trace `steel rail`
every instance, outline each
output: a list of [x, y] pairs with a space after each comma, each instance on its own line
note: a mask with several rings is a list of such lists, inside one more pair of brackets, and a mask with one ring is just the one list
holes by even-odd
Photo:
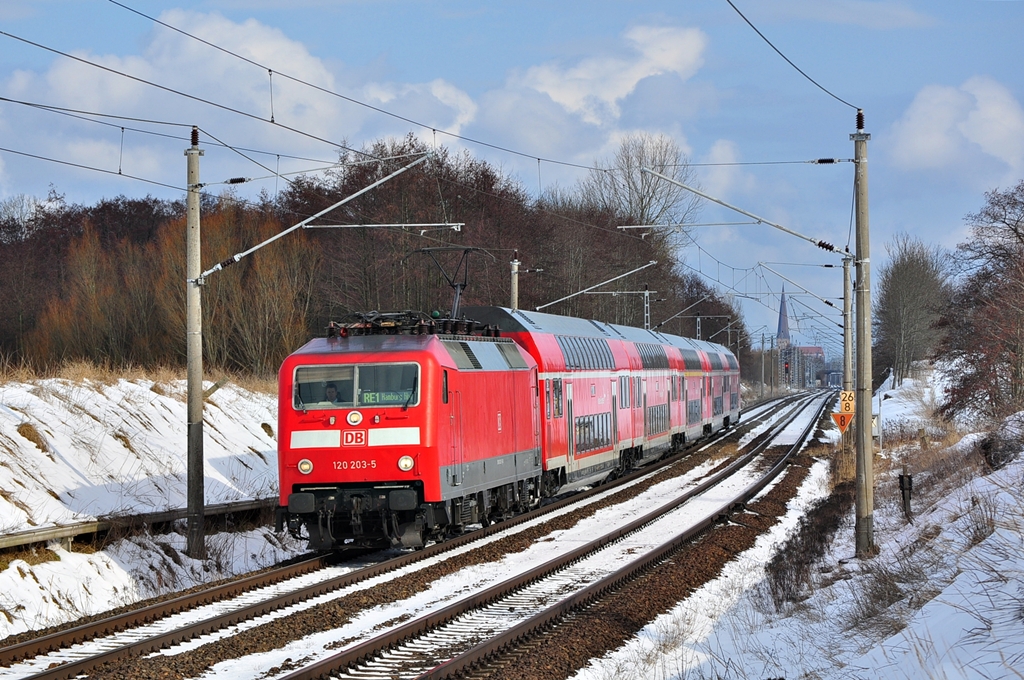
[[[174, 630], [75, 661], [70, 661], [31, 676], [31, 680], [61, 680], [85, 673], [99, 665], [152, 652], [359, 582], [457, 548], [528, 521], [626, 485], [658, 469], [649, 465], [607, 483], [556, 501], [541, 508], [443, 542], [291, 592]], [[6, 665], [124, 630], [132, 626], [148, 624], [161, 618], [326, 567], [328, 557], [322, 556], [313, 560], [252, 576], [171, 600], [0, 649], [0, 664]], [[717, 434], [709, 440], [699, 440], [693, 444], [706, 446], [731, 435], [735, 428]], [[662, 460], [660, 465], [670, 465], [689, 453], [688, 448]], [[748, 428], [755, 420], [742, 423]]]
[[729, 513], [743, 506], [757, 495], [782, 472], [792, 458], [804, 445], [817, 426], [830, 400], [824, 399], [796, 443], [758, 480], [747, 486], [735, 500], [722, 505], [717, 512], [665, 543], [654, 551], [625, 566], [542, 612], [500, 634], [420, 675], [416, 680], [439, 680], [458, 677], [519, 643], [555, 625], [567, 615], [591, 604], [605, 595], [613, 592], [629, 581], [633, 580], [680, 550], [685, 545], [703, 533]]
[[[579, 560], [636, 531], [720, 483], [769, 448], [773, 437], [792, 422], [802, 411], [803, 407], [796, 409], [783, 423], [775, 425], [773, 434], [765, 437], [759, 444], [704, 481], [673, 500], [620, 528], [504, 582], [495, 585], [458, 602], [399, 626], [382, 635], [365, 641], [284, 676], [279, 680], [315, 680], [328, 677], [332, 673], [355, 666], [387, 650], [449, 622], [468, 611], [494, 602]], [[748, 487], [736, 498], [726, 503], [701, 524], [703, 529], [720, 520], [752, 497], [783, 468], [777, 463], [770, 472], [773, 476]], [[815, 426], [826, 401], [822, 405], [812, 422]], [[750, 490], [758, 484], [762, 485], [755, 490]], [[793, 454], [791, 450], [784, 459]]]
[[9, 646], [0, 648], [0, 666], [8, 666], [15, 662], [123, 630], [131, 626], [147, 624], [165, 617], [254, 589], [311, 572], [324, 567], [329, 559], [325, 555], [267, 572], [258, 574], [128, 612]]

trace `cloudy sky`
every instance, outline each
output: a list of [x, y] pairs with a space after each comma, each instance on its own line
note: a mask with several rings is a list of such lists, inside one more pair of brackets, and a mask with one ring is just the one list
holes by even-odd
[[[723, 0], [681, 2], [442, 2], [290, 0], [217, 0], [172, 2], [89, 0], [3, 0], [0, 11], [0, 200], [24, 194], [43, 198], [52, 187], [72, 201], [90, 203], [102, 197], [181, 197], [189, 125], [203, 128], [202, 181], [213, 183], [237, 176], [261, 178], [238, 189], [244, 197], [281, 187], [271, 172], [311, 171], [335, 159], [338, 143], [357, 148], [384, 136], [414, 133], [429, 142], [467, 149], [517, 177], [530, 192], [572, 185], [585, 167], [610, 156], [624, 134], [641, 131], [670, 135], [687, 154], [705, 192], [803, 235], [852, 248], [852, 164], [816, 165], [800, 162], [820, 158], [852, 159], [856, 107], [865, 110], [869, 146], [872, 270], [885, 264], [885, 245], [900, 231], [948, 248], [965, 239], [964, 216], [982, 207], [985, 191], [1013, 186], [1024, 177], [1023, 2], [1011, 0], [732, 0], [736, 7], [816, 85], [786, 62]], [[841, 275], [814, 265], [839, 263], [839, 258], [764, 224], [697, 227], [696, 242], [679, 253], [686, 264], [735, 294], [754, 336], [777, 325], [778, 291], [797, 294], [790, 306], [797, 327], [804, 343], [831, 344], [819, 329], [841, 319], [809, 295], [836, 299], [842, 292]], [[744, 216], [709, 203], [700, 223], [750, 221]], [[126, 117], [81, 119], [15, 103], [23, 102]], [[239, 55], [235, 56], [162, 26], [140, 12]], [[655, 323], [677, 311], [653, 308]], [[246, 151], [239, 153], [213, 145], [214, 139]]]

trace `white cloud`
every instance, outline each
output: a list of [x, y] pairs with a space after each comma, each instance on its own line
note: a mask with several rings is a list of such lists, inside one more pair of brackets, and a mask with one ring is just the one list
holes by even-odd
[[364, 88], [364, 99], [399, 114], [407, 112], [408, 117], [433, 128], [459, 135], [464, 127], [475, 120], [478, 106], [468, 94], [443, 79], [436, 79], [428, 83], [405, 84], [385, 83], [369, 83]]
[[[79, 51], [75, 56], [105, 66], [108, 71], [77, 61], [57, 57], [45, 71], [20, 70], [4, 81], [4, 92], [12, 97], [76, 109], [201, 126], [201, 144], [208, 145], [212, 137], [229, 145], [332, 159], [334, 150], [313, 137], [339, 144], [348, 138], [358, 147], [363, 140], [407, 132], [411, 125], [295, 81], [301, 80], [327, 90], [382, 106], [436, 128], [457, 134], [477, 116], [477, 105], [468, 94], [441, 78], [425, 83], [339, 83], [327, 63], [281, 31], [252, 19], [236, 22], [215, 13], [206, 14], [176, 9], [161, 13], [160, 20], [247, 59], [274, 69], [272, 78], [266, 69], [161, 26], [153, 27], [139, 53], [121, 55]], [[167, 155], [180, 156], [180, 142], [167, 141], [163, 152], [141, 146], [154, 141], [148, 138], [134, 145], [129, 131], [122, 155], [119, 130], [56, 116], [47, 119], [48, 127], [30, 126], [41, 134], [25, 148], [45, 149], [50, 157], [116, 171], [120, 161], [124, 172], [175, 185], [180, 184], [180, 170]], [[204, 177], [250, 175], [247, 162], [235, 154], [210, 147], [204, 160]], [[157, 131], [187, 137], [187, 129], [157, 127]], [[167, 88], [162, 89], [111, 72], [123, 72]], [[169, 92], [168, 88], [221, 105], [215, 106]], [[255, 158], [273, 169], [281, 160], [259, 156]], [[295, 163], [286, 161], [281, 170], [294, 170]], [[308, 135], [298, 135], [285, 128], [292, 128]], [[19, 109], [20, 117], [32, 115]], [[277, 126], [268, 124], [272, 114]], [[164, 163], [155, 162], [162, 152]]]
[[1013, 173], [1024, 169], [1024, 110], [1007, 88], [991, 78], [976, 75], [959, 87], [930, 85], [919, 92], [900, 120], [892, 126], [892, 156], [897, 165], [905, 169], [940, 169], [963, 165], [970, 159], [980, 155], [999, 162]]
[[984, 152], [998, 158], [1014, 169], [1021, 169], [1024, 165], [1024, 110], [1008, 89], [992, 79], [985, 77], [975, 77], [968, 80], [962, 87], [963, 91], [974, 97], [975, 105], [964, 121], [960, 123], [959, 129], [968, 140], [980, 146]]
[[633, 92], [638, 82], [650, 76], [673, 73], [684, 79], [691, 77], [703, 64], [703, 53], [707, 43], [707, 36], [699, 30], [665, 27], [638, 26], [627, 32], [625, 38], [634, 54], [629, 58], [608, 56], [586, 58], [567, 68], [554, 64], [547, 64], [530, 68], [515, 84], [544, 93], [568, 111], [580, 115], [585, 122], [598, 125], [610, 122], [620, 115], [619, 102]]
[[[734, 165], [713, 165], [707, 168], [702, 168], [701, 176], [702, 184], [710, 195], [718, 197], [724, 197], [739, 184], [749, 184], [750, 178], [742, 174], [739, 168]], [[703, 162], [711, 164], [729, 164], [738, 162], [740, 156], [737, 144], [729, 140], [720, 139], [715, 141]]]

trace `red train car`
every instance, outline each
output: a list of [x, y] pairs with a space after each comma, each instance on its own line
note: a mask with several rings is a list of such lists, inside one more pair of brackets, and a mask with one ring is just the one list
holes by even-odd
[[462, 531], [465, 525], [499, 520], [538, 504], [541, 498], [608, 478], [739, 420], [739, 366], [731, 352], [718, 345], [600, 322], [492, 307], [464, 309], [471, 321], [433, 320], [411, 314], [377, 315], [337, 327], [327, 338], [314, 339], [286, 359], [280, 371], [279, 434], [280, 505], [277, 524], [299, 535], [304, 529], [313, 550], [390, 545], [418, 546]]
[[542, 437], [545, 470], [544, 488], [548, 493], [571, 490], [629, 470], [684, 444], [736, 423], [740, 419], [739, 366], [733, 354], [724, 346], [641, 329], [583, 319], [494, 307], [464, 308], [465, 315], [498, 328], [502, 334], [515, 340], [538, 362], [539, 390], [544, 398]]
[[418, 546], [469, 524], [505, 517], [538, 501], [542, 465], [537, 416], [536, 363], [510, 339], [470, 334], [464, 324], [453, 333], [433, 334], [442, 329], [415, 317], [386, 315], [338, 329], [331, 337], [314, 339], [286, 359], [279, 372], [279, 423], [280, 525], [286, 522], [294, 532], [304, 525], [312, 549], [377, 546], [383, 544]]

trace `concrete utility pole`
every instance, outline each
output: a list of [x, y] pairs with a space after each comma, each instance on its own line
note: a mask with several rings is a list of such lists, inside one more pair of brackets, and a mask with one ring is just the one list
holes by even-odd
[[518, 288], [519, 268], [520, 262], [518, 258], [518, 251], [515, 249], [511, 263], [511, 303], [510, 307], [513, 312], [518, 309]]
[[853, 379], [853, 335], [852, 312], [852, 283], [850, 275], [851, 258], [846, 257], [843, 261], [844, 291], [844, 307], [843, 311], [844, 327], [844, 353], [843, 376], [843, 390], [850, 391], [854, 390]]
[[764, 368], [765, 364], [764, 355], [764, 332], [761, 335], [761, 371], [760, 394], [760, 398], [763, 399], [764, 397]]
[[193, 126], [191, 138], [191, 147], [184, 152], [187, 160], [186, 286], [187, 362], [187, 554], [196, 559], [205, 559], [204, 510], [203, 400], [203, 383], [201, 311], [200, 203], [199, 159], [203, 154], [198, 145], [199, 137], [198, 128]]
[[[852, 282], [850, 274], [850, 269], [852, 258], [846, 256], [843, 261], [844, 293], [843, 309], [844, 331], [844, 347], [843, 380], [842, 387], [843, 391], [849, 392], [854, 390], [853, 375], [853, 330], [852, 307], [853, 299]], [[849, 429], [842, 435], [842, 448], [844, 455], [849, 451], [853, 432]]]
[[856, 333], [857, 339], [855, 404], [856, 488], [856, 553], [858, 557], [871, 557], [874, 551], [873, 532], [873, 445], [871, 429], [872, 405], [871, 303], [870, 288], [870, 240], [869, 233], [867, 145], [870, 135], [864, 132], [864, 112], [859, 109], [857, 113], [857, 133], [849, 135], [855, 143], [856, 248]]

